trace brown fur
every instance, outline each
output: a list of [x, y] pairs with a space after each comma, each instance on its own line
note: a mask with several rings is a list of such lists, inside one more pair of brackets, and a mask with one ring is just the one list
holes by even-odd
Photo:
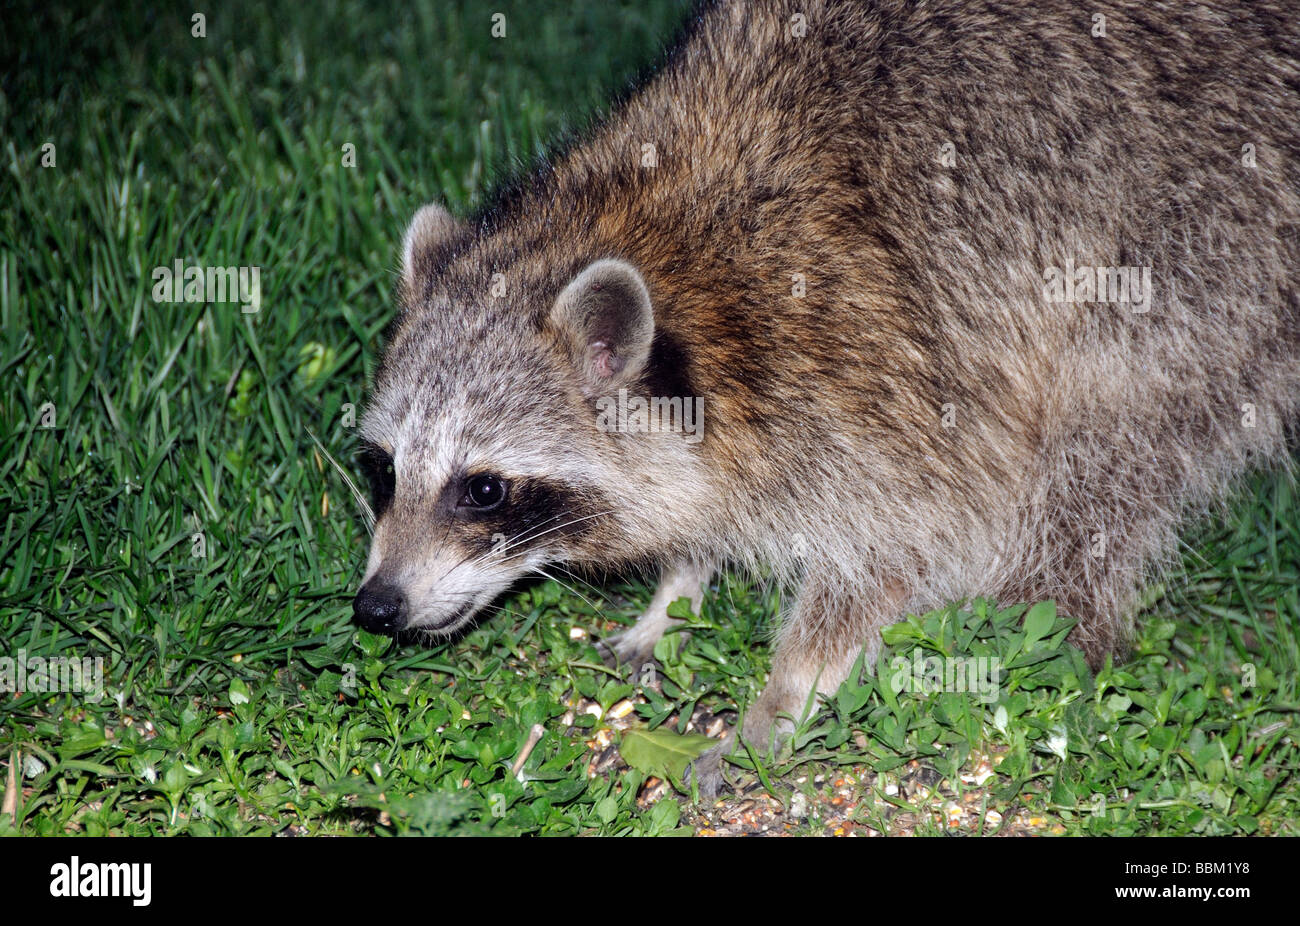
[[[468, 225], [453, 227], [436, 211], [411, 235], [401, 315], [378, 378], [367, 427], [374, 438], [400, 444], [413, 398], [427, 417], [449, 402], [537, 449], [540, 456], [588, 463], [594, 477], [560, 476], [572, 510], [595, 515], [544, 551], [550, 559], [597, 564], [654, 562], [695, 575], [724, 560], [772, 568], [804, 587], [780, 633], [772, 680], [746, 724], [746, 735], [762, 735], [783, 712], [798, 714], [812, 684], [833, 691], [860, 648], [902, 613], [981, 593], [1012, 601], [1052, 598], [1080, 623], [1073, 637], [1095, 664], [1124, 645], [1141, 571], [1170, 552], [1180, 517], [1219, 498], [1231, 479], [1256, 464], [1283, 461], [1300, 394], [1300, 172], [1300, 30], [1282, 2], [1107, 3], [1105, 37], [1094, 37], [1092, 11], [1069, 2], [756, 1], [706, 4], [669, 63], [607, 121]], [[607, 257], [626, 262], [643, 279], [653, 311], [653, 342], [632, 392], [705, 397], [705, 440], [687, 447], [677, 435], [605, 434], [590, 428], [596, 390], [563, 345], [604, 342], [552, 309], [582, 268]], [[1154, 285], [1148, 313], [1120, 303], [1048, 303], [1044, 272], [1069, 260], [1079, 265], [1150, 266]], [[396, 505], [416, 517], [432, 487], [413, 474], [405, 501], [399, 471]], [[642, 660], [665, 620], [618, 655]], [[508, 296], [489, 299], [493, 273], [503, 274]], [[791, 35], [792, 14], [807, 16], [806, 35]], [[622, 362], [618, 343], [598, 358]]]

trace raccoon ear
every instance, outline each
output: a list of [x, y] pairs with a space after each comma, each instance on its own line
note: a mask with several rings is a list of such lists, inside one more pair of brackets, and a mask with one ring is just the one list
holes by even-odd
[[414, 282], [419, 272], [438, 260], [461, 230], [461, 224], [440, 204], [432, 203], [420, 207], [406, 231], [403, 242], [402, 269], [403, 282], [409, 292], [414, 290]]
[[590, 397], [601, 396], [636, 379], [645, 367], [654, 333], [654, 319], [649, 293], [644, 280], [634, 267], [620, 260], [604, 259], [590, 264], [569, 283], [557, 298], [551, 313], [551, 324], [565, 343], [584, 383], [584, 392]]

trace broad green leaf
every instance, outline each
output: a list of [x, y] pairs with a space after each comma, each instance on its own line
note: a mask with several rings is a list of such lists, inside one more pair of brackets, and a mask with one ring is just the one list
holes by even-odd
[[1026, 649], [1030, 648], [1050, 632], [1056, 617], [1056, 606], [1054, 601], [1049, 600], [1035, 604], [1024, 618], [1024, 629], [1026, 636]]
[[670, 780], [680, 780], [688, 764], [708, 749], [718, 744], [717, 740], [698, 734], [680, 735], [665, 729], [648, 730], [635, 727], [625, 733], [620, 744], [620, 753], [629, 766], [651, 775]]

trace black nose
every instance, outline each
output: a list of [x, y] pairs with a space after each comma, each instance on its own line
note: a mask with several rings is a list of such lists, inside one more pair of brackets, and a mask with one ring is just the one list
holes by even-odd
[[390, 635], [397, 633], [405, 626], [407, 615], [406, 602], [400, 590], [393, 586], [372, 580], [360, 589], [354, 600], [354, 616], [363, 628], [369, 632]]

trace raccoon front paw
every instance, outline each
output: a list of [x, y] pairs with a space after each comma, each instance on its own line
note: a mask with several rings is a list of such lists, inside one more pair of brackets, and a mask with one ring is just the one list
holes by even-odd
[[634, 677], [641, 672], [642, 666], [654, 663], [654, 647], [657, 640], [648, 640], [644, 634], [637, 635], [637, 628], [633, 627], [596, 643], [596, 647], [604, 664], [612, 668], [624, 668]]
[[725, 790], [731, 790], [731, 785], [724, 777], [722, 772], [723, 758], [729, 753], [734, 739], [729, 735], [723, 742], [701, 754], [687, 767], [684, 777], [684, 782], [688, 789], [693, 782], [697, 785], [700, 801], [712, 802]]

